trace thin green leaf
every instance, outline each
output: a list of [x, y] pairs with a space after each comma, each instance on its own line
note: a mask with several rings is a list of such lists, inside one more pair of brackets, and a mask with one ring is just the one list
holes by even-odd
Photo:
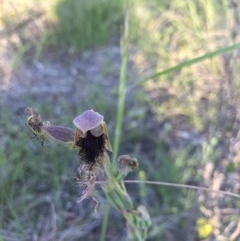
[[177, 65], [166, 69], [156, 73], [150, 75], [144, 78], [133, 85], [129, 88], [128, 87], [128, 91], [133, 88], [151, 79], [155, 79], [160, 77], [182, 69], [198, 63], [203, 61], [207, 59], [210, 59], [219, 55], [221, 55], [225, 53], [230, 52], [237, 49], [240, 49], [240, 43], [239, 43], [224, 47], [212, 52], [209, 52], [201, 56], [185, 61]]

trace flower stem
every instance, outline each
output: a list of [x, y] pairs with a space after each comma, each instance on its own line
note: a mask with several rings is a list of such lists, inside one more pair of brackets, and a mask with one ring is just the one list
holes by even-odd
[[[116, 124], [113, 149], [112, 164], [113, 170], [116, 170], [117, 166], [117, 160], [119, 149], [121, 136], [122, 124], [124, 110], [125, 104], [126, 81], [127, 70], [128, 54], [128, 40], [129, 30], [128, 26], [129, 16], [129, 0], [125, 0], [125, 13], [124, 30], [123, 35], [121, 41], [121, 65], [119, 81], [118, 98], [118, 103], [116, 120]], [[108, 205], [105, 210], [104, 215], [103, 223], [101, 233], [101, 237], [100, 241], [104, 241], [106, 236], [107, 225], [109, 217], [110, 210], [110, 206]]]
[[113, 153], [112, 161], [113, 165], [113, 168], [116, 169], [117, 159], [119, 150], [121, 135], [123, 117], [125, 104], [126, 81], [127, 75], [128, 50], [129, 27], [129, 0], [125, 0], [125, 13], [124, 30], [123, 35], [121, 41], [121, 66], [119, 83], [118, 98], [118, 104], [116, 122], [115, 134], [114, 138]]

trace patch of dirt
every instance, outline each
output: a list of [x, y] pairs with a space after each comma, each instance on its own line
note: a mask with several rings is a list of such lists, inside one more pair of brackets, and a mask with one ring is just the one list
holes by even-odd
[[70, 58], [62, 54], [50, 56], [41, 61], [35, 60], [29, 63], [23, 63], [15, 69], [13, 70], [11, 66], [11, 62], [9, 58], [5, 57], [1, 54], [2, 60], [0, 64], [1, 76], [0, 82], [1, 99], [1, 103], [16, 110], [21, 109], [26, 106], [25, 100], [29, 97], [33, 104], [38, 101], [43, 102], [51, 101], [54, 96], [61, 96], [61, 98], [65, 99], [74, 104], [80, 104], [82, 99], [86, 99], [88, 94], [98, 86], [101, 86], [102, 96], [107, 96], [118, 84], [118, 77], [120, 66], [120, 54], [119, 47], [115, 46], [111, 46], [87, 52], [81, 55]]

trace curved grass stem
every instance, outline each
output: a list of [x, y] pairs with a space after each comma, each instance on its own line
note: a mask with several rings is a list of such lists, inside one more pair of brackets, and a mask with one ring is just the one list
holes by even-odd
[[203, 60], [209, 59], [234, 50], [240, 49], [240, 43], [237, 43], [232, 45], [217, 49], [217, 50], [210, 52], [207, 53], [198, 57], [185, 61], [179, 64], [174, 66], [152, 74], [148, 76], [137, 82], [128, 88], [127, 91], [128, 91], [135, 87], [140, 85], [149, 80], [158, 78], [160, 77], [182, 69], [193, 65], [205, 61]]
[[[128, 37], [129, 31], [128, 33], [129, 27], [128, 29], [129, 15], [129, 0], [125, 0], [125, 13], [124, 30], [123, 35], [121, 41], [121, 66], [119, 82], [118, 99], [118, 104], [116, 122], [115, 134], [114, 139], [113, 151], [112, 162], [113, 168], [115, 171], [117, 164], [117, 157], [118, 155], [121, 136], [122, 124], [124, 110], [125, 104], [126, 79], [127, 72], [128, 52]], [[110, 206], [108, 205], [105, 210], [101, 233], [101, 237], [100, 241], [104, 241], [105, 240], [107, 227], [109, 216], [110, 210]]]
[[128, 27], [129, 21], [129, 0], [126, 0], [125, 10], [125, 14], [124, 31], [121, 41], [121, 66], [119, 83], [118, 96], [118, 104], [116, 122], [115, 134], [114, 138], [113, 153], [112, 161], [114, 170], [116, 167], [117, 159], [119, 150], [121, 135], [123, 117], [125, 105], [126, 80], [127, 76], [127, 71], [128, 53], [128, 49], [129, 29], [129, 25]]
[[[153, 181], [131, 180], [125, 180], [122, 182], [127, 183], [144, 184], [152, 185], [165, 186], [183, 188], [190, 189], [198, 191], [200, 190], [201, 191], [211, 192], [215, 193], [219, 195], [223, 195], [232, 197], [236, 198], [240, 198], [240, 195], [235, 193], [233, 193], [229, 191], [217, 190], [204, 187], [202, 187], [190, 185], [176, 183], [162, 182], [157, 181]], [[103, 184], [107, 182], [101, 182], [99, 181], [95, 183], [98, 184]]]

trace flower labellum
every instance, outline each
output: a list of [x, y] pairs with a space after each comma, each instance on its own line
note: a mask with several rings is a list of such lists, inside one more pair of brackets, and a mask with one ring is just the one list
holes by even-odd
[[[79, 200], [79, 202], [90, 196], [95, 202], [96, 200], [93, 195], [96, 180], [99, 175], [104, 179], [103, 170], [103, 166], [109, 163], [109, 159], [107, 151], [112, 151], [111, 145], [109, 139], [106, 123], [104, 121], [104, 116], [92, 110], [86, 110], [81, 114], [75, 118], [74, 117], [73, 124], [77, 127], [75, 132], [74, 139], [74, 147], [78, 148], [79, 164], [77, 171], [76, 179], [80, 184], [82, 183], [86, 186]], [[97, 201], [96, 204], [97, 207]]]

